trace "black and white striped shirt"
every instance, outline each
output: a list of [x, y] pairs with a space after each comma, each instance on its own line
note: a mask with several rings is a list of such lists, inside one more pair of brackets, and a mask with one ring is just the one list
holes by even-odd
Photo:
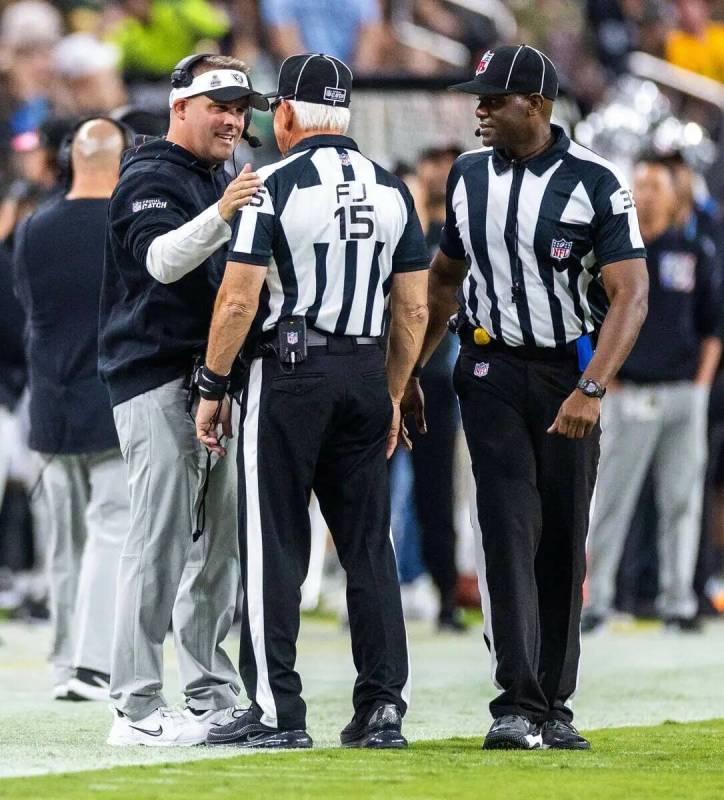
[[616, 166], [570, 140], [558, 126], [552, 126], [555, 138], [551, 147], [539, 156], [521, 163], [509, 162], [499, 150], [478, 150], [463, 154], [456, 161], [448, 179], [446, 220], [441, 239], [441, 251], [451, 258], [467, 260], [468, 269], [462, 288], [463, 309], [471, 325], [485, 327], [494, 338], [512, 346], [562, 347], [599, 326], [608, 305], [600, 277], [601, 268], [607, 264], [646, 256], [632, 196]]
[[290, 315], [306, 316], [308, 325], [319, 331], [336, 335], [379, 336], [383, 333], [384, 314], [394, 273], [428, 268], [429, 261], [427, 249], [411, 195], [403, 182], [361, 154], [352, 138], [335, 135], [307, 137], [288, 152], [286, 159], [259, 170], [267, 191], [243, 209], [237, 217], [228, 260], [269, 267], [256, 323], [265, 331], [273, 328], [279, 319]]

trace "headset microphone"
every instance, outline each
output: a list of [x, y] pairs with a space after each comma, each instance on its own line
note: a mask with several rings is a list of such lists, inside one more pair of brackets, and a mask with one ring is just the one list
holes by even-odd
[[242, 138], [248, 143], [251, 148], [257, 148], [262, 146], [261, 140], [257, 137], [249, 133], [247, 129], [242, 133]]
[[476, 137], [481, 137], [482, 135], [482, 131], [479, 127], [477, 129], [476, 127], [475, 133], [474, 131]]

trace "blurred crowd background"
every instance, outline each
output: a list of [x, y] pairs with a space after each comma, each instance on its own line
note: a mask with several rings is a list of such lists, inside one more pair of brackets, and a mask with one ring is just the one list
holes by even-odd
[[[433, 253], [444, 217], [445, 178], [456, 155], [475, 146], [474, 100], [444, 91], [447, 84], [470, 74], [488, 47], [525, 41], [547, 52], [563, 79], [555, 118], [578, 140], [629, 171], [639, 153], [652, 150], [680, 163], [679, 216], [684, 226], [696, 217], [722, 258], [720, 205], [724, 199], [723, 139], [724, 77], [724, 0], [297, 0], [123, 0], [107, 3], [96, 0], [22, 0], [0, 3], [0, 499], [0, 608], [3, 614], [41, 620], [45, 613], [43, 502], [39, 476], [43, 463], [25, 447], [23, 401], [25, 382], [22, 312], [13, 297], [12, 234], [19, 221], [64, 185], [56, 154], [64, 137], [78, 120], [100, 112], [125, 121], [139, 134], [163, 135], [168, 122], [169, 71], [192, 51], [232, 54], [249, 64], [255, 89], [272, 91], [280, 62], [293, 52], [318, 51], [336, 55], [352, 65], [356, 80], [351, 133], [369, 156], [401, 174], [410, 185]], [[393, 465], [394, 526], [406, 612], [454, 630], [464, 627], [456, 608], [478, 603], [471, 531], [467, 520], [468, 468], [449, 377], [455, 342], [447, 341], [427, 373], [431, 431], [439, 431], [431, 456], [396, 455]], [[724, 545], [724, 377], [715, 383], [710, 404], [710, 456], [696, 585], [701, 613], [722, 612], [722, 556]], [[655, 515], [649, 486], [643, 495], [618, 576], [617, 608], [639, 616], [653, 616], [657, 586]], [[256, 114], [252, 125], [265, 146], [253, 151], [242, 145], [231, 170], [250, 160], [256, 166], [277, 159], [269, 115]], [[457, 542], [454, 564], [442, 553], [452, 540]], [[306, 607], [317, 606], [320, 594], [317, 581]]]

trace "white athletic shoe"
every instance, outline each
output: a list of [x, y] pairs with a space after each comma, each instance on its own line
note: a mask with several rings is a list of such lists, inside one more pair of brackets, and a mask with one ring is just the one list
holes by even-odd
[[190, 707], [186, 706], [182, 712], [183, 716], [187, 719], [195, 722], [204, 726], [207, 733], [215, 728], [229, 724], [242, 715], [247, 710], [238, 705], [234, 705], [223, 709], [217, 710], [210, 709], [200, 713], [193, 711]]
[[111, 707], [116, 716], [106, 743], [113, 746], [143, 745], [158, 747], [183, 746], [192, 746], [205, 742], [207, 729], [205, 725], [188, 718], [180, 711], [161, 706], [143, 719], [134, 721]]
[[69, 694], [76, 700], [108, 701], [110, 688], [110, 675], [93, 670], [81, 668], [77, 668], [74, 677], [69, 680], [67, 685]]
[[68, 683], [62, 683], [54, 685], [52, 692], [52, 696], [54, 700], [70, 700], [69, 694]]

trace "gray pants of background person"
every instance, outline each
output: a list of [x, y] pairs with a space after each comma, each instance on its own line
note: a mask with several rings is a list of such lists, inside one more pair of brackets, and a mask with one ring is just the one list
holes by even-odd
[[[186, 409], [186, 392], [181, 378], [114, 406], [114, 416], [123, 455], [127, 465], [131, 504], [131, 527], [120, 562], [115, 636], [112, 649], [111, 696], [117, 708], [136, 721], [167, 704], [162, 694], [164, 639], [172, 620], [182, 689], [190, 706], [196, 709], [221, 709], [235, 704], [240, 687], [239, 676], [221, 645], [232, 624], [240, 576], [237, 519], [236, 438], [229, 440], [225, 459], [213, 456], [206, 501], [205, 533], [193, 544], [192, 540], [204, 482], [207, 452], [196, 438], [194, 421]], [[238, 407], [234, 403], [236, 432], [238, 428]]]
[[616, 575], [633, 514], [648, 470], [653, 467], [658, 520], [659, 594], [656, 605], [662, 617], [694, 617], [698, 608], [692, 585], [698, 552], [707, 445], [706, 439], [708, 390], [689, 382], [642, 385], [625, 384], [620, 390], [607, 395], [602, 405], [602, 426], [601, 453], [597, 487], [588, 543], [589, 563], [588, 574], [589, 608], [592, 613], [603, 616], [609, 613], [614, 602]]
[[118, 566], [129, 523], [129, 505], [126, 468], [118, 449], [93, 454], [49, 456], [42, 475], [42, 483], [48, 501], [50, 533], [48, 558], [50, 609], [53, 628], [51, 656], [54, 684], [64, 684], [72, 677], [75, 667], [110, 673], [110, 654], [113, 631]]

